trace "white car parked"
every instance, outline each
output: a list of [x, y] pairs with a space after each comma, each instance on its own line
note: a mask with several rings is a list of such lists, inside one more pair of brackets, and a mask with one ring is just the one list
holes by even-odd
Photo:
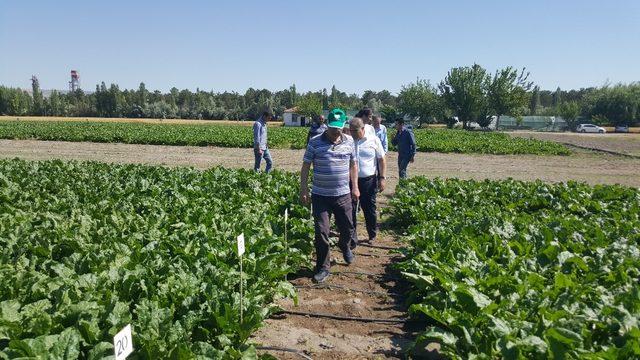
[[606, 131], [604, 128], [591, 124], [579, 124], [576, 130], [577, 132], [586, 133], [606, 133]]

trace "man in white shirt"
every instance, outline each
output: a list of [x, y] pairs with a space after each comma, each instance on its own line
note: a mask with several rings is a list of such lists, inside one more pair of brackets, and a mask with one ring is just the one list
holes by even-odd
[[[350, 132], [355, 144], [356, 157], [358, 164], [358, 188], [360, 192], [359, 204], [364, 213], [366, 227], [368, 235], [368, 242], [375, 241], [377, 234], [376, 197], [377, 192], [382, 192], [385, 187], [386, 162], [384, 150], [378, 136], [365, 133], [365, 125], [361, 118], [355, 117], [350, 122]], [[355, 217], [358, 211], [358, 203], [354, 200], [353, 209], [353, 220], [354, 227], [351, 244], [352, 248], [357, 245], [357, 238]]]

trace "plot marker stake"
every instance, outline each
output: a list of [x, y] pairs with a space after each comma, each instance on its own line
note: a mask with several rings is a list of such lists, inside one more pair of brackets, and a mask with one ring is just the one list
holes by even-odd
[[244, 304], [243, 297], [243, 255], [245, 251], [244, 232], [237, 237], [237, 243], [238, 253], [240, 260], [240, 323], [244, 322], [243, 321], [243, 302]]
[[[288, 261], [288, 253], [289, 251], [287, 237], [287, 232], [288, 212], [288, 208], [285, 209], [284, 220], [284, 238], [285, 258], [285, 268], [286, 268]], [[288, 275], [289, 274], [285, 273], [285, 280], [288, 280]]]

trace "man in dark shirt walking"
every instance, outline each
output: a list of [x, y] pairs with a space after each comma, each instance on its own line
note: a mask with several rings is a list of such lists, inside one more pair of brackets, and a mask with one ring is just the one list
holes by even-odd
[[397, 133], [392, 140], [392, 144], [397, 147], [398, 155], [398, 160], [399, 178], [404, 179], [407, 177], [407, 167], [409, 163], [413, 163], [415, 154], [417, 150], [415, 137], [412, 131], [404, 126], [404, 119], [398, 118], [395, 125]]

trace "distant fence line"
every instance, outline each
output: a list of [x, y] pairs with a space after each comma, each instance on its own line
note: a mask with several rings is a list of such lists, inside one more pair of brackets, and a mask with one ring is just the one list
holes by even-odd
[[542, 131], [563, 131], [569, 129], [566, 121], [560, 117], [556, 116], [526, 116], [522, 117], [522, 121], [519, 124], [515, 117], [507, 116], [501, 116], [497, 125], [497, 129], [502, 130], [511, 130], [520, 129]]

